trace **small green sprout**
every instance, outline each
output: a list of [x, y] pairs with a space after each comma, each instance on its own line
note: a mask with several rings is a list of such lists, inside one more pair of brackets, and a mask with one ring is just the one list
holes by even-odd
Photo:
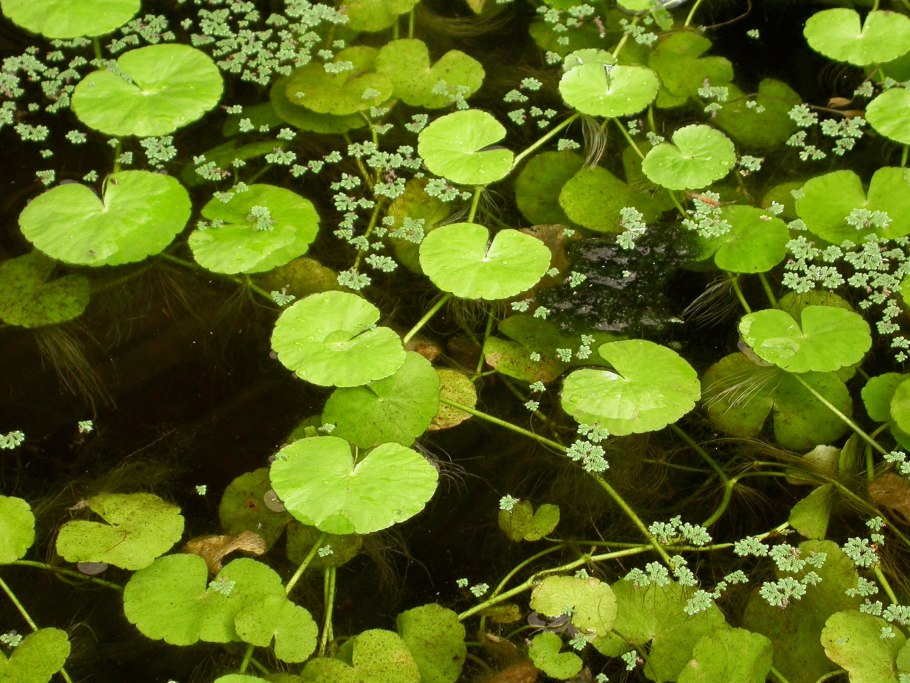
[[0, 434], [0, 449], [4, 449], [11, 450], [17, 447], [23, 443], [25, 439], [25, 434], [20, 431], [16, 430], [6, 433], [8, 434]]

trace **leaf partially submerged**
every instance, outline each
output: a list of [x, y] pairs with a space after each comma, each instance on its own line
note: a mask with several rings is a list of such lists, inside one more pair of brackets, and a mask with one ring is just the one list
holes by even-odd
[[84, 275], [70, 274], [50, 280], [56, 264], [37, 251], [0, 262], [0, 320], [12, 325], [30, 328], [56, 324], [73, 319], [81, 315], [90, 300], [90, 282]]
[[0, 496], [0, 564], [7, 564], [22, 558], [34, 542], [34, 531], [35, 519], [30, 507], [26, 501], [17, 497]]
[[394, 89], [391, 81], [386, 75], [375, 72], [375, 61], [378, 49], [366, 46], [355, 46], [339, 51], [334, 58], [334, 64], [350, 63], [351, 68], [330, 73], [321, 62], [314, 61], [294, 71], [289, 77], [285, 85], [285, 95], [290, 104], [302, 106], [318, 114], [338, 116], [348, 116], [380, 105], [391, 97]]
[[45, 683], [51, 679], [54, 674], [60, 670], [70, 653], [71, 648], [66, 632], [55, 628], [43, 628], [27, 635], [8, 657], [0, 650], [0, 680], [12, 683]]
[[480, 62], [458, 50], [449, 50], [431, 67], [428, 48], [423, 41], [414, 39], [401, 39], [388, 42], [381, 49], [376, 58], [376, 71], [389, 77], [394, 87], [394, 96], [409, 105], [429, 109], [437, 109], [450, 106], [454, 98], [434, 91], [441, 86], [448, 93], [458, 92], [462, 98], [468, 97], [480, 88], [484, 77], [484, 69]]

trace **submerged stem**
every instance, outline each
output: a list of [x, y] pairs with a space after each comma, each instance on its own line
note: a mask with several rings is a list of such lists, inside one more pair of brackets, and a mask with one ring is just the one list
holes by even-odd
[[452, 293], [447, 293], [439, 299], [429, 310], [405, 335], [402, 339], [402, 344], [407, 344], [438, 311], [452, 297]]
[[580, 112], [576, 112], [546, 133], [520, 153], [515, 156], [511, 170], [514, 170], [520, 164], [523, 159], [535, 151], [553, 137], [564, 129], [581, 116]]
[[328, 643], [334, 638], [332, 624], [332, 619], [335, 593], [336, 573], [336, 568], [333, 566], [328, 566], [324, 573], [324, 595], [325, 611], [318, 652], [318, 656], [325, 656]]

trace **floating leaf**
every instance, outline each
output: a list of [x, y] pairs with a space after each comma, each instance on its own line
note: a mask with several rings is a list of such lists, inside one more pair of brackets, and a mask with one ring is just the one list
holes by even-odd
[[786, 83], [768, 77], [759, 83], [757, 95], [746, 95], [734, 84], [728, 84], [728, 99], [716, 113], [712, 115], [717, 126], [724, 130], [731, 138], [745, 146], [764, 150], [784, 144], [797, 129], [796, 123], [789, 117], [789, 112], [792, 107], [802, 102], [802, 97]]
[[384, 683], [421, 683], [421, 672], [403, 639], [394, 632], [377, 629], [362, 632], [346, 643], [346, 649], [341, 651], [341, 655], [349, 654], [349, 664], [339, 659], [319, 657], [310, 660], [306, 665], [301, 676], [302, 683], [363, 683], [367, 681], [374, 681]]
[[585, 114], [613, 118], [635, 114], [646, 108], [656, 98], [660, 84], [657, 74], [649, 68], [632, 65], [628, 66], [611, 64], [606, 58], [592, 59], [585, 54], [582, 63], [572, 67], [571, 54], [566, 61], [567, 69], [560, 80], [559, 89], [564, 101], [570, 106]]
[[392, 26], [400, 15], [412, 10], [419, 0], [344, 0], [340, 10], [348, 18], [347, 27], [356, 31], [365, 31], [372, 32], [381, 31]]
[[498, 517], [498, 523], [501, 530], [513, 541], [537, 541], [549, 534], [557, 527], [560, 517], [560, 511], [558, 505], [548, 504], [543, 504], [535, 511], [530, 501], [521, 500], [509, 510], [500, 510]]
[[593, 577], [583, 578], [568, 576], [551, 576], [543, 579], [533, 590], [530, 601], [531, 608], [544, 616], [555, 617], [566, 614], [571, 614], [571, 624], [583, 633], [604, 637], [611, 631], [617, 618], [617, 600], [610, 586]]
[[274, 652], [276, 657], [284, 662], [296, 663], [305, 661], [314, 651], [317, 643], [318, 627], [309, 612], [302, 607], [293, 603], [282, 593], [275, 592], [264, 596], [259, 600], [247, 603], [234, 619], [234, 624], [238, 637], [246, 642], [259, 647], [268, 647], [274, 640]]
[[653, 182], [671, 190], [700, 189], [726, 176], [736, 163], [735, 146], [724, 134], [706, 125], [696, 124], [678, 129], [672, 136], [673, 144], [665, 142], [656, 146], [649, 151], [642, 163], [642, 171]]
[[[451, 206], [437, 198], [429, 195], [425, 192], [427, 179], [410, 179], [405, 185], [405, 191], [388, 205], [387, 215], [395, 221], [394, 225], [387, 234], [387, 238], [392, 246], [396, 260], [413, 272], [423, 274], [419, 261], [419, 244], [425, 235], [445, 221], [452, 213]], [[413, 225], [419, 223], [420, 229], [406, 227], [408, 219]]]
[[858, 575], [854, 564], [833, 541], [806, 541], [799, 544], [799, 555], [804, 558], [813, 553], [825, 553], [825, 563], [820, 567], [809, 567], [797, 574], [778, 574], [800, 578], [810, 569], [822, 578], [820, 582], [807, 585], [805, 595], [799, 600], [793, 600], [785, 609], [771, 605], [755, 590], [749, 600], [742, 621], [742, 627], [764, 635], [770, 639], [774, 647], [774, 665], [790, 683], [815, 683], [819, 677], [836, 668], [826, 656], [818, 636], [830, 615], [841, 610], [856, 608], [864, 599], [859, 596], [849, 597], [845, 591], [856, 588]]
[[859, 362], [871, 346], [871, 331], [863, 317], [854, 312], [836, 307], [811, 305], [803, 308], [799, 325], [790, 314], [778, 309], [767, 309], [748, 314], [740, 321], [739, 330], [744, 340], [759, 357], [789, 372], [799, 373], [810, 372], [831, 372]]
[[287, 189], [266, 184], [252, 184], [244, 192], [236, 192], [227, 203], [217, 198], [210, 200], [202, 209], [202, 217], [214, 224], [204, 229], [195, 229], [187, 240], [196, 261], [205, 268], [214, 272], [231, 274], [263, 272], [285, 264], [305, 253], [317, 234], [319, 217], [310, 201]]
[[547, 676], [561, 680], [566, 680], [580, 673], [583, 665], [581, 658], [573, 652], [560, 652], [564, 642], [557, 633], [544, 632], [534, 636], [528, 648], [528, 655], [535, 666]]
[[900, 629], [891, 628], [891, 636], [887, 638], [883, 637], [883, 630], [890, 624], [880, 617], [854, 610], [836, 612], [828, 618], [821, 633], [821, 642], [828, 658], [849, 672], [850, 683], [899, 683], [896, 663], [897, 655], [905, 645], [906, 638]]
[[313, 295], [296, 302], [284, 310], [276, 322], [272, 336], [272, 347], [276, 352], [281, 363], [304, 380], [323, 386], [357, 386], [390, 376], [401, 367], [406, 358], [399, 336], [390, 328], [374, 326], [381, 314], [378, 309], [361, 297], [347, 292], [330, 291]]
[[420, 672], [422, 683], [454, 683], [459, 680], [466, 657], [465, 630], [456, 613], [437, 604], [428, 604], [400, 613], [397, 618], [397, 628], [415, 661]]
[[458, 184], [471, 185], [486, 185], [503, 178], [511, 172], [514, 156], [510, 150], [495, 145], [505, 137], [505, 128], [489, 113], [478, 110], [466, 110], [452, 113], [436, 119], [420, 132], [418, 139], [418, 152], [431, 172]]
[[0, 650], [0, 680], [12, 683], [47, 683], [62, 667], [70, 653], [70, 645], [66, 632], [55, 628], [42, 628], [26, 636], [8, 657]]
[[[449, 368], [436, 368], [440, 384], [440, 397], [473, 408], [477, 401], [477, 392], [473, 384], [465, 374]], [[428, 429], [432, 431], [451, 428], [469, 419], [471, 415], [440, 402], [438, 410]]]
[[56, 39], [69, 39], [85, 36], [97, 36], [109, 33], [130, 21], [140, 10], [141, 0], [81, 0], [77, 3], [67, 0], [43, 0], [39, 3], [32, 0], [1, 0], [0, 5], [4, 16], [14, 23], [34, 33], [39, 33], [47, 38]]
[[[191, 553], [162, 556], [147, 567], [134, 573], [123, 591], [124, 614], [145, 636], [174, 645], [191, 645], [199, 641], [224, 643], [241, 640], [233, 624], [249, 608], [255, 616], [265, 603], [272, 609], [283, 600], [287, 602], [281, 578], [270, 567], [255, 560], [244, 558], [232, 560], [211, 582], [205, 560]], [[307, 625], [303, 616], [289, 619], [304, 630], [300, 634], [304, 639], [312, 633], [312, 645], [315, 646], [315, 629]], [[250, 626], [251, 636], [261, 643], [261, 632], [257, 634], [255, 626]]]
[[118, 265], [140, 261], [163, 250], [185, 226], [191, 211], [190, 199], [185, 189], [172, 177], [146, 171], [119, 171], [108, 176], [100, 199], [90, 187], [75, 183], [60, 185], [46, 191], [30, 202], [20, 214], [19, 224], [23, 234], [35, 247], [53, 258], [68, 263], [93, 266]]
[[637, 192], [630, 186], [602, 167], [595, 166], [581, 169], [565, 183], [559, 194], [559, 203], [570, 220], [584, 227], [597, 232], [617, 233], [623, 231], [621, 210], [626, 207], [636, 208], [643, 214], [643, 218], [647, 223], [655, 220], [662, 212], [664, 208], [647, 193]]
[[658, 430], [675, 421], [690, 411], [699, 397], [700, 389], [697, 374], [686, 361], [670, 349], [646, 340], [628, 340], [603, 344], [598, 349], [598, 354], [611, 365], [613, 370], [580, 369], [565, 378], [561, 400], [563, 408], [580, 423], [605, 427], [611, 434], [622, 435]]
[[908, 122], [908, 113], [910, 113], [910, 89], [895, 87], [883, 92], [872, 100], [866, 108], [865, 118], [878, 133], [894, 141], [905, 145], [910, 143], [910, 122]]
[[393, 84], [386, 75], [375, 72], [375, 60], [379, 50], [366, 46], [354, 46], [340, 51], [335, 56], [334, 64], [349, 63], [352, 68], [337, 72], [327, 72], [323, 63], [314, 61], [292, 72], [285, 85], [285, 96], [291, 104], [305, 107], [319, 114], [339, 116], [352, 115], [380, 105], [393, 95]]
[[448, 50], [431, 68], [428, 49], [424, 41], [413, 39], [401, 39], [387, 42], [376, 57], [375, 70], [388, 76], [394, 87], [394, 96], [409, 105], [429, 109], [437, 109], [451, 106], [453, 99], [447, 95], [434, 93], [434, 89], [441, 84], [450, 93], [458, 92], [462, 98], [468, 97], [481, 87], [484, 76], [484, 69], [480, 62], [458, 50]]
[[860, 14], [853, 9], [836, 8], [817, 12], [810, 17], [804, 27], [804, 34], [810, 47], [821, 54], [835, 60], [861, 66], [891, 61], [910, 51], [910, 19], [903, 15], [887, 11], [870, 11], [861, 25]]
[[789, 232], [785, 223], [779, 218], [770, 215], [758, 207], [737, 205], [721, 207], [721, 217], [733, 227], [725, 235], [712, 240], [715, 249], [714, 258], [716, 265], [723, 270], [735, 273], [752, 273], [767, 272], [786, 258], [788, 251]]
[[[863, 191], [861, 180], [852, 170], [836, 171], [812, 178], [803, 185], [801, 198], [796, 201], [796, 211], [811, 232], [834, 244], [841, 244], [845, 239], [857, 244], [873, 234], [885, 237], [898, 237], [910, 233], [910, 175], [907, 169], [894, 167], [882, 167], [874, 173], [869, 185], [868, 196]], [[846, 219], [855, 209], [862, 209], [869, 212], [881, 211], [888, 214], [891, 223], [885, 228], [875, 227], [870, 222], [856, 227], [847, 223]]]
[[90, 299], [90, 284], [88, 279], [82, 275], [72, 274], [49, 280], [57, 264], [37, 252], [32, 252], [0, 263], [0, 319], [8, 324], [29, 328], [55, 324], [71, 320], [82, 314]]
[[105, 523], [83, 520], [66, 522], [59, 530], [56, 541], [57, 552], [69, 562], [103, 562], [126, 569], [134, 570], [146, 567], [175, 544], [183, 533], [184, 521], [179, 508], [152, 494], [145, 493], [123, 494], [103, 493], [88, 499], [88, 507], [103, 519]]
[[694, 590], [672, 582], [662, 585], [638, 586], [627, 580], [619, 580], [612, 587], [618, 604], [618, 615], [613, 626], [614, 633], [593, 641], [595, 648], [606, 656], [617, 657], [632, 648], [641, 649], [650, 642], [644, 673], [650, 679], [656, 681], [673, 681], [690, 659], [694, 645], [704, 636], [708, 636], [725, 623], [723, 615], [713, 603], [708, 609], [690, 617], [683, 609]]
[[244, 531], [255, 531], [263, 537], [269, 548], [278, 539], [291, 519], [290, 515], [285, 511], [274, 511], [265, 504], [265, 496], [271, 492], [268, 468], [260, 468], [251, 472], [244, 473], [233, 480], [225, 490], [219, 505], [219, 517], [223, 530], [230, 534], [238, 534]]
[[733, 67], [728, 59], [717, 56], [702, 57], [712, 46], [711, 41], [702, 34], [690, 30], [670, 33], [660, 40], [648, 56], [648, 65], [659, 75], [661, 86], [657, 98], [656, 105], [661, 108], [678, 107], [697, 97], [698, 90], [707, 82], [712, 86], [719, 86], [727, 84], [733, 80]]
[[277, 453], [271, 467], [271, 478], [274, 489], [292, 515], [301, 522], [332, 534], [365, 534], [384, 529], [409, 518], [421, 511], [436, 489], [439, 474], [434, 466], [417, 452], [398, 444], [382, 444], [355, 462], [348, 442], [337, 437], [325, 436], [298, 440]]
[[[286, 90], [289, 77], [282, 77], [277, 79], [270, 89], [270, 101], [272, 108], [280, 119], [302, 130], [325, 134], [343, 134], [351, 130], [367, 126], [367, 120], [358, 113], [342, 116], [330, 114], [321, 114], [289, 101]], [[275, 141], [271, 140], [269, 144], [275, 147]], [[248, 108], [244, 107], [244, 115]]]
[[578, 154], [568, 151], [555, 152], [549, 151], [535, 155], [528, 160], [515, 181], [515, 202], [523, 216], [532, 224], [568, 224], [570, 220], [556, 200], [566, 182], [582, 169], [585, 160]]
[[727, 681], [739, 683], [765, 683], [772, 664], [772, 645], [769, 639], [760, 634], [738, 628], [723, 627], [701, 638], [696, 642], [692, 652], [692, 657], [686, 666], [679, 674], [677, 683], [715, 683], [719, 681]]
[[134, 135], [140, 137], [166, 135], [198, 119], [215, 106], [221, 98], [223, 85], [219, 70], [210, 57], [198, 49], [183, 44], [161, 44], [143, 47], [123, 53], [116, 59], [116, 71], [105, 69], [94, 71], [80, 81], [73, 92], [72, 108], [77, 117], [89, 127], [111, 136]]
[[[832, 420], [830, 411], [809, 392], [794, 376], [775, 367], [764, 367], [757, 365], [741, 352], [727, 356], [710, 367], [703, 375], [703, 391], [708, 415], [715, 427], [728, 434], [745, 438], [759, 435], [770, 414], [773, 420], [775, 440], [783, 447], [798, 450], [811, 448], [820, 443], [829, 443], [842, 436], [848, 427], [838, 420]], [[841, 379], [835, 374], [807, 373], [799, 377], [847, 416], [852, 412], [852, 402], [849, 392]]]
[[9, 564], [22, 558], [34, 542], [34, 531], [35, 519], [30, 507], [25, 500], [15, 497], [0, 496], [0, 564]]
[[551, 251], [539, 240], [514, 229], [503, 229], [496, 233], [491, 242], [489, 232], [484, 226], [472, 223], [454, 223], [437, 228], [425, 237], [420, 247], [420, 263], [427, 276], [441, 289], [462, 298], [493, 300], [512, 297], [533, 287], [546, 272], [550, 265]]
[[861, 396], [869, 417], [876, 422], [888, 422], [891, 418], [891, 401], [897, 386], [910, 376], [892, 372], [870, 378], [861, 391]]
[[347, 440], [361, 448], [371, 448], [383, 443], [395, 442], [409, 447], [416, 438], [425, 432], [439, 407], [439, 379], [431, 364], [422, 356], [414, 352], [407, 352], [405, 363], [391, 376], [360, 387], [336, 389], [326, 402], [322, 419], [324, 423], [336, 425], [332, 434]]

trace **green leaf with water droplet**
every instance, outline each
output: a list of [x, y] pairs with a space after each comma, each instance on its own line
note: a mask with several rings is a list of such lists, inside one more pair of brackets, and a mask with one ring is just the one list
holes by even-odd
[[559, 83], [559, 90], [566, 104], [585, 114], [613, 118], [635, 114], [643, 110], [656, 98], [660, 84], [659, 78], [653, 70], [642, 66], [610, 64], [603, 60], [585, 58], [582, 63], [572, 66], [571, 55], [567, 59], [566, 70]]

